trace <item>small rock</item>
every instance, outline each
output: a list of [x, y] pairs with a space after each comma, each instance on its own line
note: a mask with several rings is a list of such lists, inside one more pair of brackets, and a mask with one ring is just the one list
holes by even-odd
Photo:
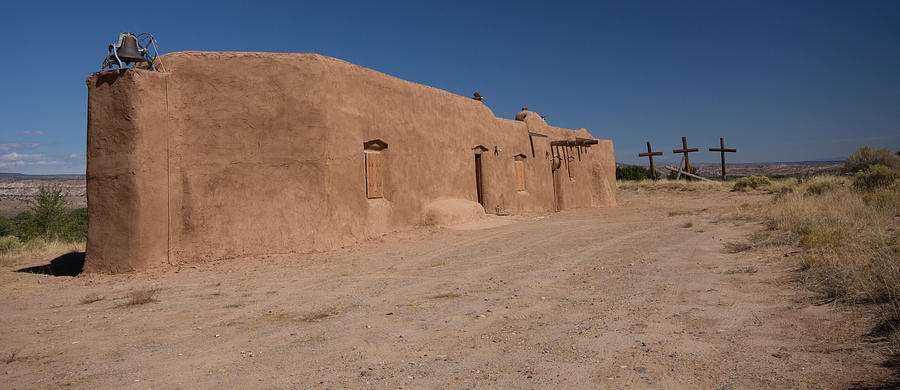
[[635, 371], [642, 374], [647, 372], [645, 367], [635, 367], [634, 370]]

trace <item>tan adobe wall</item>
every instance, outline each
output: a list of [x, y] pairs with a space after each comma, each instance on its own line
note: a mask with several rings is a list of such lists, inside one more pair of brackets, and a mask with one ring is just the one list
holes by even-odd
[[89, 219], [85, 271], [122, 272], [154, 264], [165, 263], [167, 258], [167, 183], [165, 74], [124, 70], [108, 72], [90, 77], [87, 81], [89, 94], [88, 108], [87, 171], [87, 192]]
[[[115, 272], [167, 261], [158, 254], [166, 251], [169, 263], [241, 257], [249, 255], [331, 249], [350, 242], [424, 224], [466, 221], [483, 213], [477, 202], [474, 147], [481, 144], [489, 150], [482, 154], [483, 200], [488, 213], [544, 212], [556, 210], [550, 141], [592, 138], [586, 130], [569, 130], [548, 126], [533, 112], [522, 121], [497, 118], [482, 102], [390, 76], [332, 58], [311, 54], [177, 52], [163, 56], [166, 74], [135, 70], [89, 77], [89, 151], [108, 148], [104, 133], [127, 134], [139, 140], [106, 158], [124, 166], [145, 160], [154, 162], [129, 181], [112, 184], [97, 179], [108, 176], [111, 168], [99, 165], [100, 158], [88, 153], [89, 222], [95, 235], [106, 234], [102, 243], [89, 237], [88, 260], [91, 269]], [[564, 209], [615, 204], [614, 159], [611, 142], [602, 140], [598, 144], [581, 148], [581, 160], [573, 162], [574, 181], [566, 175], [558, 183]], [[384, 198], [371, 199], [366, 196], [364, 142], [379, 139], [389, 146], [382, 151]], [[114, 231], [137, 233], [130, 225], [147, 225], [167, 232], [168, 239], [116, 250], [104, 246], [112, 246]], [[517, 191], [514, 155], [524, 154], [526, 191]], [[135, 88], [151, 91], [124, 103], [113, 97]], [[136, 217], [118, 222], [110, 211], [125, 209]], [[529, 131], [548, 137], [533, 137], [535, 151], [532, 157]], [[114, 83], [95, 86], [103, 78], [117, 79]], [[142, 260], [124, 260], [125, 254]], [[165, 169], [157, 161], [164, 155]]]

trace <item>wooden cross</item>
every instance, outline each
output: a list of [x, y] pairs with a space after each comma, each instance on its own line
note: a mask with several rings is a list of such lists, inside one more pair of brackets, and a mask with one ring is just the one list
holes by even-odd
[[688, 153], [692, 152], [696, 152], [700, 149], [696, 148], [687, 148], [686, 137], [682, 137], [683, 148], [679, 149], [673, 150], [673, 153], [683, 153], [684, 155], [685, 168], [685, 172], [691, 173], [691, 171]]
[[649, 157], [650, 165], [650, 171], [652, 179], [655, 180], [657, 179], [653, 160], [653, 156], [660, 156], [664, 153], [660, 152], [654, 152], [652, 151], [650, 142], [648, 140], [647, 145], [647, 153], [639, 153], [639, 157]]
[[722, 175], [722, 180], [725, 181], [726, 179], [726, 175], [725, 152], [736, 152], [736, 149], [726, 149], [724, 145], [724, 138], [720, 138], [720, 148], [709, 148], [709, 151], [717, 152], [721, 152]]

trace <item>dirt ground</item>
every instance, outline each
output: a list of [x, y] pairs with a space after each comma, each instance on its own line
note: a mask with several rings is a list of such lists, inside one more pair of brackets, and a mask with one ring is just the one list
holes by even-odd
[[[42, 258], [0, 268], [0, 388], [332, 388], [473, 388], [791, 389], [840, 388], [881, 383], [893, 374], [883, 365], [882, 345], [866, 341], [868, 317], [839, 304], [825, 304], [794, 282], [793, 262], [783, 254], [728, 253], [724, 246], [762, 228], [759, 223], [735, 217], [744, 203], [767, 202], [769, 195], [720, 192], [619, 192], [619, 207], [564, 212], [543, 216], [494, 217], [454, 228], [392, 234], [379, 240], [325, 253], [280, 255], [226, 261], [115, 276], [83, 274], [73, 278], [12, 272], [18, 268], [46, 263]], [[130, 292], [157, 288], [156, 302], [127, 306]]]

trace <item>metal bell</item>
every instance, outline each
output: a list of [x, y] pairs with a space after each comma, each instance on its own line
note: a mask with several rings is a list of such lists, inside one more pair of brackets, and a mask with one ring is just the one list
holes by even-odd
[[139, 50], [137, 40], [135, 36], [130, 34], [123, 34], [122, 39], [121, 46], [116, 49], [116, 54], [121, 61], [128, 62], [145, 62], [146, 60]]

